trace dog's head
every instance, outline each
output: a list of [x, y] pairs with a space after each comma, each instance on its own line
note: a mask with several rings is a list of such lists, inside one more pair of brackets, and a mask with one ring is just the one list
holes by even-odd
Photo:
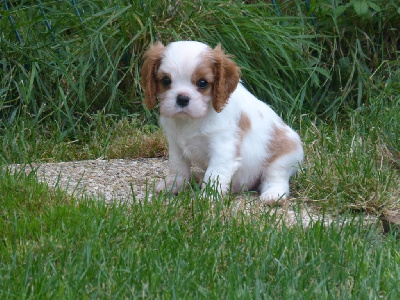
[[157, 97], [159, 101], [160, 114], [166, 117], [179, 117], [200, 118], [206, 115], [211, 103], [213, 108], [216, 112], [221, 112], [239, 82], [240, 68], [223, 51], [220, 45], [213, 49], [202, 43], [190, 41], [179, 41], [165, 46], [160, 43], [153, 44], [145, 53], [142, 71], [142, 86], [145, 92], [144, 103], [149, 110], [155, 107]]

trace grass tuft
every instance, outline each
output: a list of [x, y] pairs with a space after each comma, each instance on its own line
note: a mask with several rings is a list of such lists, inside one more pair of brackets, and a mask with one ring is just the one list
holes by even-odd
[[110, 137], [107, 153], [107, 158], [119, 158], [123, 157], [126, 158], [149, 157], [167, 157], [167, 144], [165, 136], [159, 128], [154, 126], [138, 126], [137, 122], [130, 122], [125, 119], [117, 123], [113, 132]]

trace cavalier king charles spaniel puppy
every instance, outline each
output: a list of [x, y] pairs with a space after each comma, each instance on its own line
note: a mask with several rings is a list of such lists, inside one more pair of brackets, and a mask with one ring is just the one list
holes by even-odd
[[205, 171], [202, 187], [208, 182], [218, 185], [219, 191], [223, 194], [230, 190], [234, 193], [244, 190], [259, 190], [260, 199], [268, 204], [281, 203], [289, 196], [289, 179], [298, 170], [303, 157], [302, 143], [298, 134], [287, 125], [282, 120], [269, 106], [252, 95], [240, 82], [240, 70], [236, 63], [222, 50], [220, 45], [213, 49], [203, 43], [192, 41], [178, 41], [165, 46], [159, 42], [154, 44], [146, 51], [142, 68], [142, 86], [144, 90], [144, 104], [149, 109], [153, 109], [158, 101], [160, 112], [160, 123], [168, 140], [170, 169], [169, 176], [157, 183], [155, 188], [157, 193], [166, 190], [176, 193], [190, 181], [192, 163]]

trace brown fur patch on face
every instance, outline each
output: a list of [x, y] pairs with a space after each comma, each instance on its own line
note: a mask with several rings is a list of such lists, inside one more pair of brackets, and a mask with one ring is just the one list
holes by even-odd
[[171, 88], [171, 85], [166, 85], [162, 83], [163, 78], [168, 77], [171, 81], [172, 84], [172, 79], [170, 74], [163, 72], [157, 72], [155, 79], [156, 85], [156, 94], [161, 94], [167, 91]]
[[152, 109], [156, 104], [156, 73], [159, 67], [164, 54], [165, 48], [162, 43], [158, 42], [150, 46], [150, 48], [145, 52], [144, 57], [144, 62], [141, 71], [141, 81], [142, 87], [144, 91], [145, 96], [143, 100], [144, 104], [148, 109]]
[[265, 163], [266, 166], [269, 165], [280, 157], [286, 154], [290, 153], [294, 151], [298, 148], [298, 144], [294, 140], [289, 138], [287, 132], [289, 131], [284, 127], [279, 127], [273, 124], [273, 132], [272, 137], [267, 148], [269, 155]]
[[201, 88], [197, 87], [197, 90], [205, 96], [212, 96], [215, 75], [214, 74], [214, 70], [213, 61], [210, 57], [205, 55], [194, 72], [191, 77], [191, 81], [193, 85], [197, 86], [200, 80], [205, 80], [208, 84], [206, 88]]
[[237, 149], [236, 150], [237, 156], [240, 157], [241, 155], [241, 148], [245, 134], [251, 129], [251, 121], [247, 114], [243, 112], [241, 112], [241, 113], [238, 125], [239, 127], [239, 137], [238, 142], [236, 146]]

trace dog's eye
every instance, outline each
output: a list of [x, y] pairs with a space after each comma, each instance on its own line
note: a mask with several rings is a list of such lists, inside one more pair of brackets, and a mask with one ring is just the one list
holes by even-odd
[[171, 84], [171, 80], [168, 76], [164, 76], [161, 80], [162, 84], [165, 86], [170, 86]]
[[204, 79], [200, 79], [197, 83], [197, 85], [200, 89], [204, 89], [208, 86], [208, 82]]

